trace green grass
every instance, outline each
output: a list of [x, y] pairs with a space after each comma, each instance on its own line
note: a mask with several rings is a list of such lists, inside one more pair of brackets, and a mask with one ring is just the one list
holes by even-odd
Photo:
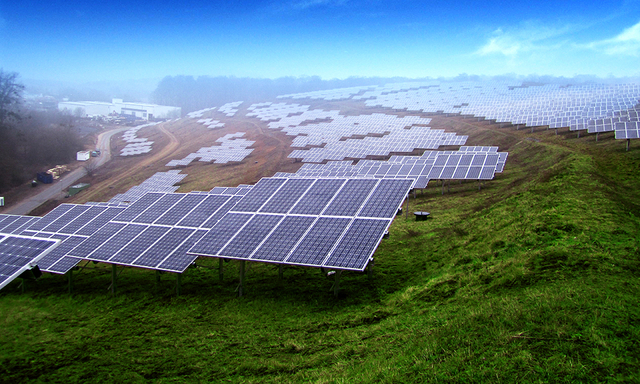
[[[317, 383], [402, 382], [637, 382], [640, 378], [640, 310], [638, 304], [640, 289], [640, 203], [639, 150], [624, 151], [624, 144], [611, 140], [598, 142], [542, 132], [542, 141], [514, 140], [505, 172], [478, 190], [477, 183], [451, 183], [449, 193], [434, 185], [410, 201], [410, 210], [431, 211], [431, 218], [421, 223], [398, 216], [376, 253], [372, 280], [364, 274], [344, 273], [338, 299], [330, 292], [332, 281], [315, 269], [285, 268], [282, 281], [275, 266], [251, 263], [244, 298], [235, 298], [238, 268], [236, 262], [225, 263], [225, 279], [219, 283], [217, 268], [191, 268], [182, 278], [182, 296], [174, 295], [175, 277], [167, 274], [156, 284], [154, 272], [126, 268], [119, 277], [117, 297], [109, 296], [110, 268], [99, 264], [75, 274], [75, 294], [67, 295], [66, 276], [47, 275], [37, 282], [29, 282], [23, 295], [15, 281], [0, 292], [0, 381], [5, 382], [313, 382]], [[218, 267], [215, 260], [200, 260], [200, 264]]]

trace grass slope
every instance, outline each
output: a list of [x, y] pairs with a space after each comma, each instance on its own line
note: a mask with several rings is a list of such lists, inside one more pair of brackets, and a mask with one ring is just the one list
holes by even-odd
[[[75, 294], [68, 296], [65, 276], [46, 276], [20, 294], [16, 281], [0, 292], [0, 381], [5, 382], [257, 382], [590, 382], [634, 382], [640, 377], [639, 243], [640, 205], [639, 150], [625, 153], [622, 142], [589, 142], [547, 132], [537, 136], [543, 141], [515, 140], [509, 145], [510, 156], [504, 173], [478, 190], [478, 183], [451, 183], [449, 192], [434, 186], [410, 201], [410, 209], [431, 211], [432, 219], [421, 223], [398, 216], [376, 254], [373, 279], [361, 274], [344, 274], [339, 299], [330, 293], [331, 281], [314, 269], [286, 268], [280, 281], [276, 266], [251, 264], [244, 298], [235, 298], [237, 264], [225, 263], [225, 279], [219, 283], [217, 268], [193, 268], [183, 276], [183, 295], [175, 297], [173, 276], [165, 275], [156, 283], [153, 272], [125, 268], [118, 281], [119, 295], [109, 297], [110, 268], [99, 264], [76, 273]], [[198, 263], [217, 267], [217, 261], [203, 260]]]

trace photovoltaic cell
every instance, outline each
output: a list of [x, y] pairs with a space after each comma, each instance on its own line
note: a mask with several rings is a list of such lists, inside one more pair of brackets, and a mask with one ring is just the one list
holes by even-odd
[[231, 196], [225, 195], [209, 195], [185, 217], [177, 223], [178, 226], [192, 227], [196, 228], [199, 227], [226, 203], [231, 199]]
[[345, 179], [319, 179], [311, 186], [307, 192], [293, 208], [289, 214], [317, 215], [321, 213], [329, 202], [333, 198], [335, 194], [345, 182]]
[[85, 240], [67, 254], [70, 256], [74, 256], [84, 258], [105, 242], [123, 228], [127, 224], [119, 223], [107, 223], [90, 237]]
[[363, 270], [367, 265], [370, 256], [377, 246], [382, 238], [391, 220], [355, 219], [350, 227], [329, 258], [324, 264], [325, 267], [330, 267], [359, 270]]
[[206, 230], [197, 230], [173, 252], [168, 256], [164, 262], [157, 267], [158, 269], [177, 272], [182, 272], [198, 257], [186, 253], [191, 248], [206, 234]]
[[[41, 259], [38, 263], [39, 268], [44, 272], [65, 273], [71, 268], [77, 264], [81, 259], [67, 257], [66, 254], [86, 239], [79, 236], [70, 236], [62, 235], [64, 236], [53, 235], [57, 238], [61, 240], [61, 244]], [[59, 263], [63, 260], [68, 258], [72, 259], [61, 263]], [[72, 265], [69, 264], [73, 261]]]
[[315, 223], [296, 248], [286, 262], [289, 263], [320, 266], [337, 240], [341, 236], [345, 229], [350, 223], [351, 219], [345, 218], [333, 218], [321, 217]]
[[189, 228], [173, 228], [168, 232], [157, 242], [146, 250], [139, 258], [135, 260], [135, 264], [144, 267], [157, 267], [188, 238], [195, 232], [195, 229]]
[[49, 213], [42, 217], [42, 219], [30, 226], [28, 229], [34, 231], [39, 231], [41, 230], [56, 220], [60, 217], [65, 213], [70, 210], [74, 207], [74, 205], [68, 204], [62, 204], [55, 208]]
[[271, 213], [287, 213], [291, 208], [315, 181], [312, 179], [287, 179], [286, 182], [260, 210], [260, 212]]
[[233, 209], [233, 211], [242, 212], [256, 212], [267, 200], [271, 198], [278, 188], [279, 188], [285, 183], [287, 179], [263, 178], [245, 195], [245, 198], [238, 202]]
[[0, 238], [0, 289], [8, 284], [22, 273], [34, 267], [36, 263], [58, 244], [58, 240], [21, 237], [14, 235], [2, 235]]
[[269, 233], [284, 217], [280, 215], [255, 215], [219, 253], [220, 256], [227, 256], [239, 258], [248, 258], [255, 249]]
[[197, 254], [213, 256], [217, 255], [220, 250], [252, 216], [251, 214], [229, 213], [222, 218], [189, 252]]
[[108, 208], [101, 206], [90, 206], [88, 210], [85, 211], [74, 220], [69, 223], [58, 231], [59, 233], [70, 234], [74, 233], [96, 217], [104, 212]]
[[135, 202], [126, 208], [126, 209], [113, 219], [113, 221], [131, 222], [133, 220], [141, 213], [158, 200], [164, 196], [164, 193], [157, 193], [151, 192], [147, 193]]
[[396, 214], [399, 207], [398, 202], [402, 203], [405, 197], [406, 191], [413, 185], [413, 180], [403, 179], [382, 179], [370, 197], [367, 201], [358, 215], [360, 217], [368, 217], [393, 218]]
[[57, 219], [45, 227], [40, 230], [44, 232], [56, 233], [62, 228], [70, 223], [79, 217], [79, 216], [90, 208], [89, 206], [78, 205], [74, 205], [72, 208], [63, 214]]
[[184, 194], [177, 194], [171, 193], [165, 195], [153, 204], [134, 219], [131, 221], [137, 223], [144, 223], [148, 224], [152, 223], [161, 216], [169, 210], [185, 196]]
[[309, 216], [287, 216], [280, 223], [267, 239], [255, 252], [250, 258], [254, 260], [261, 260], [279, 262], [283, 261], [311, 225], [317, 219]]
[[323, 213], [323, 215], [332, 216], [354, 216], [360, 208], [362, 204], [378, 181], [370, 179], [350, 179], [339, 192]]
[[147, 228], [147, 225], [131, 224], [127, 225], [91, 253], [84, 257], [91, 260], [105, 261], [109, 260], [130, 242], [130, 241]]
[[206, 199], [208, 195], [190, 194], [187, 195], [174, 206], [157, 219], [154, 223], [160, 225], [175, 225], [181, 220], [192, 210], [205, 199]]
[[164, 235], [170, 228], [168, 227], [150, 226], [138, 235], [135, 236], [135, 239], [122, 248], [109, 259], [110, 262], [121, 264], [131, 264], [143, 253]]
[[86, 224], [74, 233], [75, 234], [85, 236], [91, 236], [103, 227], [124, 210], [124, 208], [118, 207], [108, 207], [108, 208]]

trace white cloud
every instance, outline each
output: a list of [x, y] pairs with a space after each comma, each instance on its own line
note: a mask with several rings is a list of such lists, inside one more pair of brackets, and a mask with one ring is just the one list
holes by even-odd
[[587, 47], [604, 53], [610, 55], [617, 55], [640, 56], [640, 21], [634, 25], [626, 29], [615, 37], [608, 39], [593, 42], [587, 45]]
[[501, 28], [494, 31], [491, 36], [483, 46], [478, 49], [475, 53], [483, 56], [496, 54], [510, 57], [514, 57], [519, 54], [536, 51], [556, 49], [565, 44], [557, 39], [567, 34], [572, 31], [572, 26], [566, 26], [558, 28], [541, 25], [541, 23], [534, 21], [528, 21], [516, 28], [506, 31]]

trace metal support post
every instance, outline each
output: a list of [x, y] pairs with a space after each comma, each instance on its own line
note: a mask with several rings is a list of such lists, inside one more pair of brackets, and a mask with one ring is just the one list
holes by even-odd
[[160, 283], [161, 279], [160, 272], [160, 270], [156, 270], [156, 283]]
[[372, 279], [373, 275], [373, 271], [374, 261], [373, 258], [368, 265], [367, 272], [368, 278], [371, 279]]
[[596, 132], [596, 142], [598, 142], [599, 136], [599, 132]]
[[481, 182], [479, 178], [478, 183], [478, 190], [481, 190]]
[[180, 296], [181, 292], [181, 278], [182, 274], [181, 273], [177, 273], [176, 276], [176, 295], [179, 296]]
[[219, 258], [219, 281], [223, 282], [223, 259], [221, 258]]
[[406, 200], [406, 219], [408, 220], [409, 204], [409, 198], [407, 195]]
[[334, 295], [336, 297], [338, 297], [339, 291], [340, 275], [341, 277], [342, 271], [343, 270], [338, 270], [335, 274], [335, 279], [333, 287]]
[[442, 182], [442, 195], [444, 195], [445, 183], [443, 179]]
[[71, 294], [73, 293], [73, 269], [70, 269], [68, 273], [68, 293]]
[[279, 264], [278, 269], [278, 275], [280, 280], [284, 279], [283, 278], [283, 264]]
[[240, 279], [238, 289], [238, 296], [241, 297], [243, 296], [243, 292], [245, 276], [245, 261], [243, 260], [241, 261], [240, 262]]
[[580, 130], [577, 130], [577, 137], [579, 140], [580, 136]]
[[627, 139], [626, 146], [626, 151], [629, 151], [630, 143], [630, 139]]
[[116, 292], [117, 271], [117, 267], [116, 264], [112, 264], [112, 279], [111, 290], [112, 296], [115, 296]]

